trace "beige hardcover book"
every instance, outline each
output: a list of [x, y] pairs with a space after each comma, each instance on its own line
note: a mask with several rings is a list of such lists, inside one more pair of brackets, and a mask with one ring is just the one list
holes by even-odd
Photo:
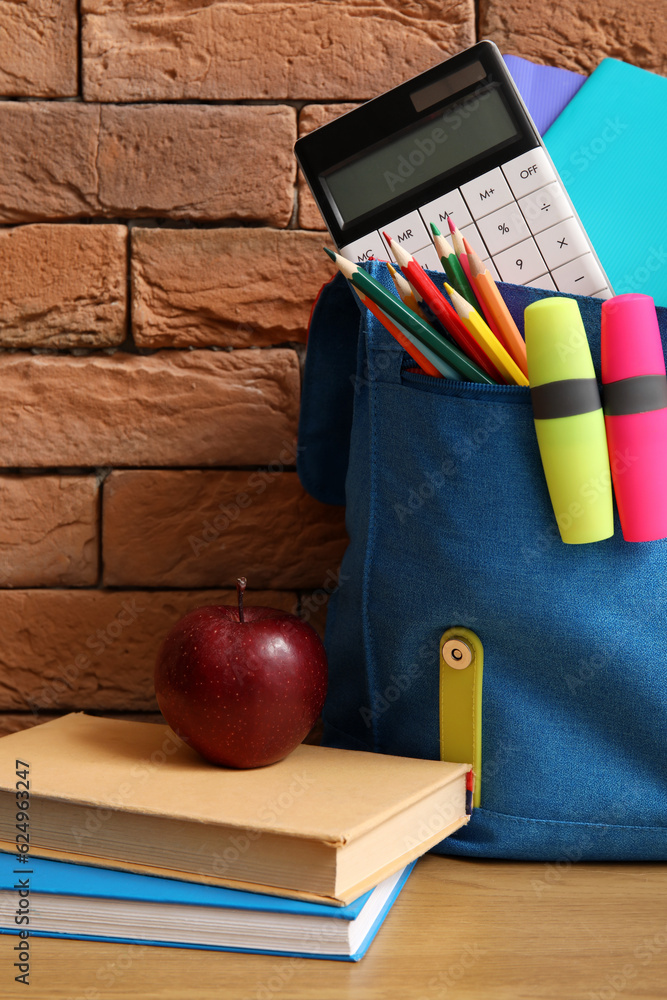
[[0, 739], [0, 850], [18, 851], [24, 843], [15, 817], [18, 770], [29, 782], [29, 852], [40, 856], [346, 905], [466, 823], [466, 765], [304, 745], [276, 764], [251, 770], [235, 770], [209, 764], [164, 726], [73, 714]]

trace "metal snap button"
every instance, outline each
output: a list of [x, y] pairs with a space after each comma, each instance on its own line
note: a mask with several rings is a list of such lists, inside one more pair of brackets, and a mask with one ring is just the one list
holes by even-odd
[[473, 652], [469, 645], [461, 638], [451, 638], [444, 643], [442, 650], [443, 659], [452, 669], [462, 670], [468, 667], [472, 661], [473, 657]]

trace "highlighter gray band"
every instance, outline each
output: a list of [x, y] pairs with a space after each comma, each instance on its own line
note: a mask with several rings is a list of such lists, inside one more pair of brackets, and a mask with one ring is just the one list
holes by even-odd
[[579, 415], [601, 409], [601, 401], [596, 378], [590, 379], [565, 379], [531, 387], [531, 397], [535, 419], [552, 419]]
[[604, 415], [615, 416], [629, 415], [636, 413], [653, 411], [667, 408], [667, 378], [663, 375], [646, 375], [623, 379], [603, 385]]

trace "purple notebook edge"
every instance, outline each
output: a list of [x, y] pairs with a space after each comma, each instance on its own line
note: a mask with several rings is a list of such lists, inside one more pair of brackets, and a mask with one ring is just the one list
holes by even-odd
[[518, 89], [539, 132], [543, 135], [578, 91], [587, 79], [585, 75], [561, 68], [534, 63], [522, 57], [513, 55], [503, 55], [504, 61]]

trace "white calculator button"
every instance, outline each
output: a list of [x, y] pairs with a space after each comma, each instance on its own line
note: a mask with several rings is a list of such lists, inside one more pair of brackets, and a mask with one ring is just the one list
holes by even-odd
[[477, 255], [482, 259], [488, 256], [489, 252], [483, 240], [477, 227], [473, 224], [466, 227], [460, 230], [462, 238], [465, 238]]
[[536, 234], [556, 223], [573, 216], [573, 209], [560, 183], [556, 181], [519, 200], [519, 205], [532, 233]]
[[495, 281], [501, 281], [500, 277], [493, 261], [491, 258], [487, 258], [482, 261], [483, 266], [486, 267]]
[[554, 280], [549, 273], [547, 273], [531, 280], [530, 284], [532, 287], [549, 290], [557, 290]]
[[462, 185], [460, 189], [470, 210], [472, 218], [476, 220], [508, 204], [514, 200], [510, 189], [500, 168], [495, 168], [472, 181]]
[[603, 274], [592, 253], [589, 252], [551, 272], [559, 291], [573, 294], [588, 295], [594, 295], [606, 286], [606, 281]]
[[516, 198], [518, 199], [555, 180], [556, 176], [554, 169], [544, 149], [541, 146], [520, 155], [502, 166], [502, 169]]
[[451, 216], [456, 226], [460, 229], [472, 222], [472, 218], [459, 189], [438, 197], [421, 208], [420, 213], [430, 233], [430, 223], [433, 222], [445, 236], [449, 237], [449, 231], [447, 220]]
[[483, 237], [489, 252], [494, 255], [530, 236], [530, 231], [518, 205], [514, 202], [479, 220], [478, 227]]
[[559, 223], [536, 235], [535, 239], [546, 261], [548, 268], [552, 270], [576, 258], [589, 251], [590, 247], [581, 226], [576, 219], [572, 218]]
[[495, 256], [494, 261], [503, 281], [518, 284], [528, 284], [534, 279], [545, 272], [545, 263], [534, 240], [530, 238]]
[[352, 243], [340, 249], [340, 253], [349, 260], [355, 263], [362, 263], [371, 259], [386, 260], [388, 256], [387, 250], [379, 232], [371, 232], [367, 236]]
[[395, 241], [410, 254], [430, 244], [431, 240], [427, 229], [418, 211], [414, 211], [405, 215], [382, 227], [389, 237]]
[[597, 292], [593, 293], [592, 297], [603, 299], [607, 299], [612, 297], [612, 293], [610, 289], [606, 287]]
[[431, 270], [443, 272], [443, 268], [441, 262], [433, 245], [432, 244], [415, 252], [413, 256], [418, 261], [421, 266]]

